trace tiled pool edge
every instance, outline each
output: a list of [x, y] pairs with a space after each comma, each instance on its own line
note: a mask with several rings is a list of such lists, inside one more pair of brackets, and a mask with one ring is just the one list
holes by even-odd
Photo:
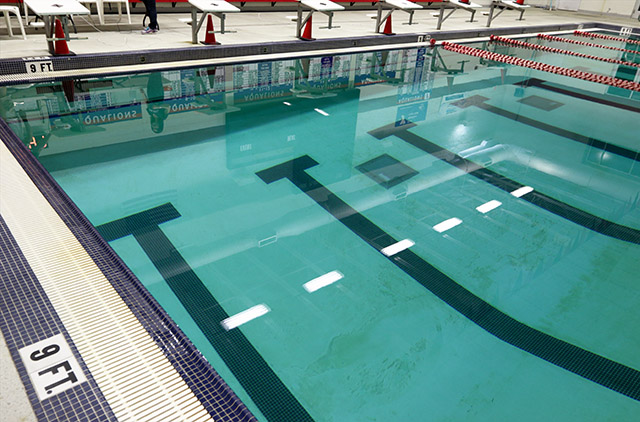
[[[0, 118], [0, 135], [6, 146], [106, 277], [115, 289], [210, 415], [224, 421], [251, 421], [255, 418], [135, 277], [46, 171], [11, 131], [4, 121]], [[0, 219], [0, 242], [3, 259], [0, 269], [4, 283], [11, 284], [10, 288], [22, 288], [22, 294], [9, 295], [4, 301], [0, 323], [12, 357], [37, 415], [40, 420], [70, 420], [54, 414], [61, 409], [78, 408], [77, 404], [68, 401], [54, 405], [52, 399], [40, 402], [31, 384], [26, 370], [18, 354], [18, 349], [23, 346], [64, 331], [63, 327], [36, 279], [7, 230], [4, 221]], [[25, 326], [43, 326], [44, 331], [37, 337], [19, 341]], [[93, 406], [104, 407], [107, 400], [100, 400], [100, 392], [96, 385], [90, 381], [87, 385], [88, 394], [93, 394]], [[78, 415], [79, 420], [116, 420], [108, 405], [100, 417], [87, 417], [88, 415]], [[34, 311], [24, 312], [33, 302], [35, 306]], [[38, 292], [38, 301], [27, 294]], [[80, 398], [77, 403], [87, 404], [86, 398]], [[16, 273], [16, 266], [22, 264], [20, 273]], [[36, 285], [23, 285], [26, 280]], [[18, 300], [14, 303], [7, 303], [8, 299]], [[62, 400], [66, 392], [57, 396]], [[96, 411], [90, 406], [92, 414]]]
[[[443, 31], [396, 35], [391, 37], [380, 35], [344, 38], [319, 39], [312, 42], [296, 40], [290, 41], [189, 48], [130, 51], [38, 58], [51, 61], [54, 71], [37, 80], [42, 81], [51, 81], [71, 77], [67, 74], [60, 76], [55, 73], [72, 71], [81, 77], [83, 70], [94, 69], [111, 69], [128, 66], [150, 65], [171, 62], [176, 63], [176, 68], [189, 66], [188, 61], [222, 59], [229, 63], [251, 55], [254, 61], [273, 60], [277, 54], [296, 53], [300, 56], [312, 56], [322, 54], [328, 54], [326, 50], [332, 50], [374, 47], [384, 48], [393, 45], [410, 44], [427, 41], [432, 37], [440, 41], [467, 38], [486, 37], [490, 35], [519, 35], [555, 31], [567, 31], [579, 29], [599, 29], [620, 30], [623, 26], [596, 22], [587, 23], [552, 24], [521, 27], [491, 28]], [[27, 83], [35, 75], [27, 73], [26, 64], [31, 58], [0, 59], [0, 84], [9, 85]], [[640, 28], [635, 28], [634, 33], [640, 34]], [[143, 72], [149, 70], [137, 70]]]
[[[41, 421], [52, 421], [63, 420], [70, 415], [76, 414], [79, 420], [116, 420], [101, 392], [90, 375], [82, 359], [78, 360], [88, 379], [80, 394], [74, 389], [56, 396], [44, 402], [39, 400], [18, 352], [20, 348], [60, 333], [64, 334], [76, 357], [80, 357], [78, 352], [39, 283], [2, 217], [0, 215], [0, 241], [2, 257], [0, 261], [0, 291], [2, 291], [3, 305], [0, 311], [0, 329], [3, 334], [11, 356], [27, 393], [30, 402], [36, 416]], [[88, 402], [84, 406], [81, 402]]]

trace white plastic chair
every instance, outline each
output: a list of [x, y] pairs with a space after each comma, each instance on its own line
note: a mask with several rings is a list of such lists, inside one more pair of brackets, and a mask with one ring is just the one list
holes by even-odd
[[124, 4], [126, 10], [128, 22], [129, 24], [133, 23], [131, 22], [130, 11], [129, 0], [103, 0], [104, 3], [117, 3], [119, 19], [119, 22], [122, 18], [122, 11], [121, 7], [123, 3]]
[[97, 10], [99, 23], [103, 25], [105, 24], [104, 13], [104, 3], [116, 3], [118, 8], [118, 12], [119, 18], [118, 23], [122, 18], [122, 5], [124, 3], [127, 15], [128, 23], [131, 24], [130, 9], [128, 0], [77, 0], [81, 3], [85, 3], [96, 4], [96, 8]]
[[103, 5], [103, 1], [101, 0], [77, 0], [84, 5], [91, 11], [91, 7], [86, 5], [89, 4], [95, 4], [98, 16], [98, 20], [101, 25], [105, 24], [104, 23], [104, 19], [103, 12], [104, 14]]
[[10, 18], [10, 14], [14, 14], [18, 21], [23, 38], [25, 40], [27, 39], [19, 10], [18, 6], [0, 6], [0, 12], [3, 12], [6, 24], [10, 38], [14, 36], [11, 24]]

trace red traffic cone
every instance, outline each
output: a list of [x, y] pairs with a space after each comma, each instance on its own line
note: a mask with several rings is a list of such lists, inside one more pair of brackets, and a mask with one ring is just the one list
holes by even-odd
[[203, 44], [208, 45], [220, 45], [220, 43], [216, 41], [215, 36], [213, 25], [212, 17], [209, 13], [207, 24], [205, 38]]
[[307, 41], [311, 41], [315, 40], [312, 36], [312, 16], [309, 16], [302, 35], [299, 39], [302, 40]]
[[61, 21], [57, 18], [55, 21], [55, 32], [54, 51], [54, 55], [70, 55], [72, 54], [69, 50], [67, 45], [65, 36]]
[[385, 35], [396, 35], [392, 32], [392, 28], [391, 15], [389, 15], [386, 20], [385, 27], [383, 33]]

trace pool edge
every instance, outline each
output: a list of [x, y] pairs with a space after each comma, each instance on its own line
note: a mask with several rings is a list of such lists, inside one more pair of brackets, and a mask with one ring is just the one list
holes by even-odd
[[[551, 24], [522, 27], [487, 28], [463, 30], [437, 31], [397, 35], [391, 37], [383, 35], [371, 35], [359, 37], [320, 39], [311, 43], [299, 40], [289, 41], [231, 45], [114, 52], [90, 54], [80, 54], [73, 56], [49, 56], [34, 58], [22, 58], [0, 59], [0, 85], [11, 85], [27, 83], [36, 79], [40, 82], [52, 81], [75, 77], [95, 77], [125, 73], [149, 72], [161, 64], [165, 67], [161, 70], [166, 70], [210, 64], [229, 64], [249, 60], [254, 61], [275, 60], [287, 54], [294, 54], [298, 57], [308, 57], [321, 55], [348, 53], [374, 48], [379, 49], [400, 48], [415, 44], [428, 45], [431, 37], [441, 41], [466, 38], [479, 38], [491, 35], [515, 35], [534, 34], [539, 32], [570, 31], [578, 29], [599, 29], [620, 30], [624, 26], [599, 22]], [[51, 62], [53, 71], [39, 75], [27, 73], [27, 62], [37, 59], [39, 61], [46, 60]]]
[[[39, 420], [60, 420], [58, 412], [68, 410], [67, 416], [72, 414], [98, 420], [115, 420], [115, 416], [102, 396], [57, 314], [32, 271], [4, 221], [0, 219], [0, 245], [4, 256], [12, 258], [10, 262], [3, 261], [0, 267], [10, 277], [4, 277], [4, 283], [28, 293], [34, 292], [40, 300], [32, 306], [33, 297], [23, 294], [8, 294], [3, 291], [6, 306], [0, 307], [0, 326], [16, 368], [27, 391], [29, 400]], [[256, 419], [241, 401], [122, 261], [50, 175], [32, 155], [9, 128], [5, 121], [0, 118], [0, 137], [12, 156], [24, 170], [32, 182], [64, 223], [142, 326], [209, 414], [218, 420], [251, 421]], [[38, 398], [18, 350], [23, 347], [51, 336], [59, 332], [63, 334], [80, 363], [89, 381], [71, 389], [73, 400], [60, 404], [59, 399], [67, 397], [66, 392], [57, 395], [54, 404], [52, 397], [43, 401]], [[83, 403], [84, 415], [78, 415], [77, 403]], [[14, 271], [12, 267], [18, 262], [22, 263], [20, 271]], [[37, 333], [26, 329], [20, 327], [38, 327]], [[84, 396], [78, 397], [77, 389], [82, 389]], [[25, 286], [25, 280], [29, 280], [31, 284]], [[89, 390], [90, 398], [84, 397]]]

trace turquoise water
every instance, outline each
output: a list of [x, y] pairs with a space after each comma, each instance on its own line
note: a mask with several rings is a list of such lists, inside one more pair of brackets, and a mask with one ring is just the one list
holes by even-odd
[[[405, 256], [389, 260], [320, 204], [339, 198], [394, 239], [412, 239], [412, 252], [477, 297], [518, 322], [636, 371], [640, 370], [639, 244], [602, 234], [581, 225], [517, 197], [455, 166], [454, 154], [585, 213], [636, 230], [640, 228], [640, 177], [637, 93], [515, 67], [498, 65], [440, 50], [414, 49], [389, 52], [259, 63], [75, 81], [72, 97], [56, 84], [7, 88], [5, 98], [15, 102], [3, 115], [94, 225], [99, 226], [169, 203], [181, 216], [158, 226], [219, 305], [197, 310], [218, 329], [211, 338], [177, 297], [161, 267], [132, 235], [109, 243], [260, 420], [267, 420], [268, 408], [290, 405], [251, 391], [264, 375], [257, 372], [246, 380], [211, 340], [234, 343], [233, 331], [238, 329], [310, 416], [317, 421], [601, 420], [632, 421], [640, 414], [640, 403], [636, 400], [503, 341], [443, 301], [400, 267]], [[315, 200], [287, 178], [266, 184], [256, 173], [306, 155], [319, 163], [304, 171], [332, 193]], [[617, 65], [492, 45], [476, 46], [612, 76], [621, 72]], [[382, 169], [376, 181], [357, 167], [386, 154], [414, 170], [394, 185], [398, 165]], [[228, 332], [220, 328], [219, 308], [231, 316], [261, 303], [271, 311]], [[339, 271], [344, 278], [311, 294], [302, 285], [330, 271]], [[446, 150], [432, 155], [408, 142], [408, 133]], [[590, 100], [518, 82], [533, 78], [545, 81], [545, 85], [589, 96]], [[455, 216], [463, 223], [440, 234], [432, 227]], [[494, 199], [502, 205], [484, 215], [475, 208]], [[480, 96], [485, 98], [478, 106], [462, 107]], [[250, 371], [258, 363], [248, 362], [242, 371]], [[632, 159], [614, 147], [637, 154]], [[385, 126], [389, 136], [374, 135]], [[598, 55], [619, 58], [614, 51]]]

